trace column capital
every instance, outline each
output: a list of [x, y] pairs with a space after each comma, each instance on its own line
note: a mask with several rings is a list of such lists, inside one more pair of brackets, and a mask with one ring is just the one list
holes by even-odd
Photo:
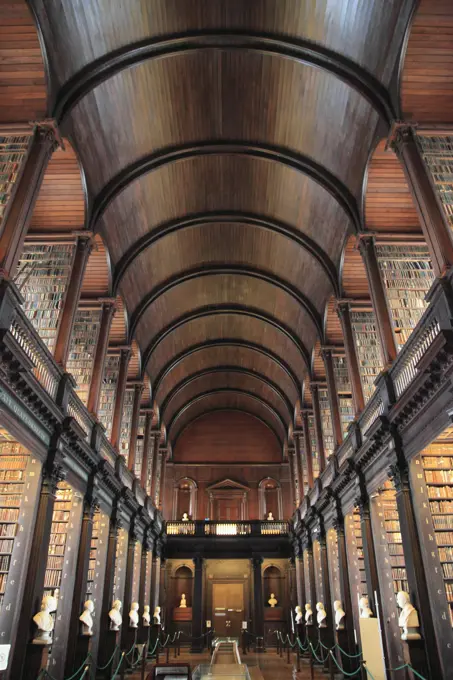
[[387, 147], [389, 147], [398, 155], [400, 156], [403, 146], [409, 143], [414, 142], [416, 137], [415, 128], [409, 124], [396, 122], [392, 126], [387, 142]]

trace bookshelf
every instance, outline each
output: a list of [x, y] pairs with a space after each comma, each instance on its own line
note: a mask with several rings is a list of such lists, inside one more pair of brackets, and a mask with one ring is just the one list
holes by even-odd
[[319, 455], [317, 449], [317, 445], [315, 432], [314, 417], [313, 415], [309, 415], [308, 418], [309, 433], [311, 444], [312, 455], [313, 477], [315, 479], [320, 475]]
[[346, 359], [344, 356], [337, 356], [335, 355], [332, 357], [333, 361], [333, 367], [335, 378], [336, 387], [339, 399], [339, 403], [340, 417], [343, 435], [346, 436], [350, 424], [354, 419], [355, 415], [352, 398], [352, 393], [347, 366]]
[[99, 510], [96, 510], [93, 519], [92, 537], [91, 537], [89, 561], [88, 567], [87, 578], [86, 600], [93, 599], [94, 588], [97, 563], [99, 542], [100, 522], [101, 514]]
[[15, 278], [15, 282], [24, 298], [24, 309], [25, 313], [50, 351], [54, 350], [60, 313], [62, 308], [71, 271], [75, 249], [74, 244], [42, 245], [27, 244], [26, 242], [21, 256]]
[[44, 590], [44, 595], [53, 595], [58, 598], [62, 583], [65, 555], [69, 524], [72, 506], [72, 489], [65, 482], [60, 482], [58, 485], [52, 518], [48, 555], [45, 575]]
[[72, 374], [76, 381], [77, 385], [76, 391], [84, 404], [87, 404], [97, 340], [100, 326], [101, 314], [101, 309], [91, 309], [79, 308], [76, 315], [71, 340], [69, 355], [66, 368]]
[[322, 427], [325, 455], [327, 459], [333, 453], [335, 448], [333, 433], [331, 412], [329, 398], [327, 389], [320, 388], [318, 393]]
[[25, 136], [4, 135], [0, 137], [0, 222], [5, 213], [8, 202], [11, 196], [16, 182], [19, 176], [22, 163], [25, 159], [30, 141], [30, 136]]
[[[134, 547], [134, 561], [132, 578], [131, 599], [131, 603], [126, 603], [128, 607], [132, 602], [138, 602], [139, 598], [139, 593], [141, 574], [141, 566], [142, 546], [141, 542], [137, 540]], [[143, 612], [142, 603], [139, 602], [139, 608], [141, 614]]]
[[416, 135], [416, 140], [427, 168], [437, 192], [446, 215], [452, 229], [453, 229], [453, 136], [434, 136]]
[[376, 253], [383, 281], [386, 291], [399, 351], [403, 347], [427, 307], [425, 296], [434, 281], [434, 274], [427, 245], [406, 244], [405, 246], [393, 245], [376, 245]]
[[106, 429], [106, 437], [110, 440], [113, 422], [115, 399], [119, 372], [120, 358], [119, 354], [109, 354], [106, 360], [100, 397], [98, 412], [98, 419]]
[[[313, 554], [314, 570], [315, 582], [316, 596], [317, 602], [322, 602], [326, 607], [326, 590], [324, 582], [321, 558], [321, 549], [319, 540], [313, 540]], [[316, 610], [314, 605], [313, 607], [314, 614], [314, 618], [316, 621]]]
[[123, 411], [120, 435], [120, 450], [119, 452], [124, 458], [127, 465], [128, 460], [130, 440], [130, 434], [132, 421], [132, 417], [134, 397], [134, 389], [127, 389], [125, 392], [123, 404]]
[[374, 312], [370, 311], [351, 311], [351, 321], [353, 329], [357, 355], [365, 402], [369, 400], [375, 390], [374, 382], [383, 369], [380, 345]]
[[335, 600], [342, 600], [340, 577], [339, 552], [338, 547], [338, 538], [337, 531], [333, 528], [328, 528], [326, 535], [326, 539], [328, 563], [330, 590], [332, 605], [332, 609]]
[[142, 473], [143, 449], [145, 442], [145, 437], [146, 415], [141, 415], [138, 419], [137, 438], [137, 442], [135, 450], [135, 467], [134, 469], [135, 475], [139, 480]]
[[128, 539], [128, 533], [126, 529], [120, 527], [118, 534], [116, 549], [114, 577], [113, 594], [113, 600], [120, 599], [123, 603], [123, 597], [125, 585]]
[[[90, 597], [94, 601], [93, 626], [93, 637], [90, 642], [93, 655], [96, 656], [99, 642], [99, 630], [101, 615], [103, 592], [108, 543], [109, 529], [109, 516], [102, 509], [96, 511], [94, 516], [93, 533], [93, 539], [96, 535], [95, 546], [92, 540], [90, 552], [90, 561], [89, 570], [93, 568], [92, 579], [88, 581], [87, 592], [87, 598]], [[95, 550], [95, 560], [91, 561], [94, 554], [93, 547]]]
[[[349, 580], [351, 592], [351, 598], [356, 635], [360, 631], [359, 621], [359, 607], [358, 602], [361, 597], [368, 596], [364, 558], [360, 514], [357, 508], [345, 516], [345, 533]], [[375, 610], [374, 603], [370, 602], [373, 611]]]

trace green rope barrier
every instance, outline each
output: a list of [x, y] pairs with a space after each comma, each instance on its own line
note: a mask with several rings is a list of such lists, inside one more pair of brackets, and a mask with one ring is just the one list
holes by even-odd
[[310, 644], [309, 642], [305, 648], [298, 637], [297, 639], [297, 643], [298, 643], [301, 650], [305, 652], [306, 651], [309, 649], [309, 644]]
[[122, 663], [125, 657], [125, 652], [122, 652], [122, 654], [120, 660], [114, 673], [112, 677], [112, 680], [115, 680], [117, 677]]
[[336, 659], [331, 649], [330, 654], [331, 656], [336, 665], [342, 674], [348, 677], [352, 677], [356, 675], [360, 672], [362, 668], [362, 663], [356, 671], [352, 672], [348, 672], [341, 668]]
[[371, 680], [375, 680], [375, 679], [371, 672], [367, 667], [365, 662], [363, 662], [363, 666], [365, 669], [365, 670], [371, 679]]
[[387, 669], [388, 672], [396, 672], [400, 670], [407, 668], [413, 672], [420, 680], [427, 680], [427, 678], [426, 678], [420, 674], [413, 668], [408, 664], [405, 664], [401, 666], [400, 667]]
[[[82, 671], [82, 669], [86, 666], [85, 670], [83, 674], [79, 679], [80, 680], [86, 675], [87, 670], [89, 667], [87, 664], [89, 661], [91, 654], [89, 653], [79, 668], [68, 678], [64, 678], [63, 680], [75, 680], [76, 676]], [[51, 680], [57, 680], [46, 669], [42, 669], [38, 676], [38, 680], [45, 677], [49, 678]]]
[[310, 642], [310, 646], [313, 655], [319, 663], [324, 664], [327, 658], [327, 655], [323, 660], [322, 657], [320, 659], [315, 652], [315, 651], [312, 644]]
[[339, 649], [341, 653], [345, 655], [347, 657], [352, 659], [353, 658], [358, 658], [362, 656], [362, 652], [361, 651], [357, 654], [352, 655], [347, 653], [346, 651], [342, 649], [340, 645], [336, 644], [335, 646]]
[[101, 671], [106, 669], [110, 664], [113, 660], [114, 657], [116, 653], [119, 648], [118, 645], [116, 645], [112, 654], [108, 662], [103, 666], [98, 666], [96, 663], [96, 669]]
[[125, 652], [125, 656], [128, 657], [132, 652], [133, 654], [134, 648], [135, 650], [136, 643], [134, 642], [132, 646], [128, 652]]

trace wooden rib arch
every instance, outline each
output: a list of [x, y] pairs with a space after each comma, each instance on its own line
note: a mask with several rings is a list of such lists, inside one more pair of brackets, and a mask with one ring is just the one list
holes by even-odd
[[60, 125], [71, 110], [84, 96], [97, 86], [123, 70], [153, 59], [160, 59], [186, 53], [203, 50], [239, 50], [260, 53], [296, 61], [322, 70], [338, 78], [355, 90], [368, 101], [388, 126], [395, 118], [395, 114], [390, 96], [386, 88], [367, 70], [351, 59], [318, 43], [302, 38], [296, 39], [285, 36], [250, 31], [228, 30], [223, 32], [215, 31], [196, 31], [151, 38], [129, 44], [112, 51], [93, 61], [71, 77], [60, 89], [55, 98], [52, 115]]
[[208, 305], [181, 316], [165, 328], [153, 338], [143, 353], [143, 366], [145, 371], [151, 356], [157, 347], [168, 335], [182, 327], [188, 322], [204, 318], [209, 316], [226, 315], [224, 314], [239, 315], [254, 318], [269, 324], [278, 330], [291, 340], [296, 347], [302, 358], [309, 372], [310, 368], [310, 362], [308, 350], [299, 338], [295, 335], [291, 329], [279, 322], [276, 318], [261, 311], [241, 305], [220, 305], [210, 306]]
[[189, 215], [161, 224], [136, 242], [127, 250], [115, 266], [113, 276], [113, 290], [117, 290], [122, 278], [135, 259], [145, 250], [153, 245], [162, 238], [175, 232], [205, 224], [220, 223], [236, 223], [270, 231], [286, 237], [290, 239], [309, 252], [322, 268], [329, 279], [334, 291], [339, 294], [339, 282], [336, 268], [332, 260], [320, 246], [303, 232], [291, 226], [272, 218], [245, 212], [208, 212]]
[[282, 401], [286, 408], [290, 417], [293, 411], [293, 407], [289, 399], [281, 390], [278, 386], [262, 374], [242, 367], [227, 365], [229, 366], [218, 366], [214, 368], [203, 369], [189, 376], [176, 385], [165, 398], [162, 403], [160, 409], [163, 419], [165, 419], [165, 412], [174, 397], [181, 393], [184, 389], [195, 381], [202, 377], [213, 375], [220, 373], [229, 373], [247, 376], [257, 380], [263, 383], [267, 387]]
[[94, 199], [90, 220], [90, 228], [94, 231], [100, 218], [107, 208], [126, 187], [143, 176], [165, 165], [190, 158], [212, 155], [238, 155], [267, 160], [282, 164], [309, 177], [326, 190], [336, 201], [348, 217], [355, 231], [360, 231], [361, 219], [357, 201], [346, 185], [330, 171], [310, 157], [280, 146], [237, 140], [206, 140], [195, 144], [187, 144], [169, 147], [147, 155], [125, 167], [107, 183]]
[[162, 295], [176, 287], [194, 279], [214, 275], [241, 275], [270, 283], [285, 292], [304, 308], [312, 322], [322, 342], [324, 336], [321, 316], [310, 300], [300, 291], [289, 283], [273, 274], [249, 266], [233, 265], [226, 266], [222, 264], [197, 267], [185, 272], [177, 274], [153, 289], [141, 302], [131, 315], [130, 324], [130, 338], [134, 335], [141, 318], [148, 308]]
[[[172, 430], [175, 424], [181, 416], [185, 414], [191, 407], [203, 400], [215, 395], [235, 394], [244, 396], [249, 399], [258, 403], [260, 407], [264, 408], [264, 411], [269, 413], [272, 418], [281, 426], [283, 434], [286, 432], [287, 426], [281, 417], [274, 409], [271, 405], [262, 398], [246, 390], [239, 389], [220, 388], [218, 389], [209, 390], [198, 395], [189, 401], [180, 409], [176, 413], [167, 425], [168, 436], [171, 437]], [[281, 442], [284, 437], [277, 437]]]
[[276, 363], [286, 373], [293, 383], [298, 393], [301, 394], [301, 383], [297, 378], [296, 374], [285, 360], [270, 350], [261, 345], [259, 345], [242, 340], [230, 339], [221, 339], [217, 340], [212, 340], [192, 346], [180, 353], [169, 362], [167, 362], [159, 373], [156, 379], [154, 389], [154, 394], [157, 394], [161, 384], [165, 378], [178, 364], [196, 353], [212, 347], [237, 347], [238, 349], [245, 348], [261, 354], [267, 357], [271, 361]]

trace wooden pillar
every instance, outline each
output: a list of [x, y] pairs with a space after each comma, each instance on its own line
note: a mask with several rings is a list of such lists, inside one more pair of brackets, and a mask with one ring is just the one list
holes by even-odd
[[316, 441], [319, 459], [319, 463], [320, 473], [322, 473], [325, 468], [326, 462], [324, 444], [323, 438], [322, 425], [319, 401], [319, 390], [318, 385], [314, 383], [310, 383], [312, 395], [314, 419]]
[[308, 411], [301, 411], [303, 426], [304, 448], [305, 459], [307, 474], [307, 483], [309, 491], [313, 486], [314, 482], [313, 473], [313, 461], [310, 435], [309, 426]]
[[349, 302], [341, 301], [337, 303], [337, 312], [342, 326], [345, 350], [349, 378], [351, 386], [353, 403], [356, 417], [364, 410], [365, 403], [360, 373], [359, 363], [357, 355], [351, 318], [350, 306]]
[[93, 415], [97, 416], [107, 353], [111, 324], [116, 309], [114, 300], [108, 299], [102, 301], [102, 306], [100, 327], [94, 356], [93, 369], [87, 405], [88, 409]]
[[430, 642], [436, 639], [431, 607], [426, 605], [429, 601], [429, 595], [413, 506], [409, 481], [408, 465], [404, 462], [392, 464], [389, 469], [389, 476], [392, 480], [396, 490], [396, 500], [400, 525], [408, 584], [412, 603], [419, 613], [422, 640], [404, 642], [406, 661], [421, 675], [434, 678], [441, 677], [443, 673], [436, 644]]
[[204, 640], [201, 636], [203, 635], [203, 591], [204, 569], [204, 559], [199, 554], [193, 558], [194, 568], [193, 600], [192, 607], [192, 652], [198, 653], [202, 652], [204, 645]]
[[[138, 643], [144, 643], [147, 641], [149, 630], [149, 626], [144, 626], [143, 616], [145, 604], [146, 605], [150, 606], [150, 575], [148, 571], [150, 549], [152, 544], [147, 530], [145, 532], [141, 554], [140, 577], [140, 582], [138, 599], [140, 616], [139, 629], [139, 636]], [[150, 616], [154, 613], [150, 610]]]
[[157, 465], [158, 448], [160, 439], [160, 431], [153, 431], [152, 429], [150, 436], [149, 464], [149, 469], [148, 473], [146, 489], [148, 494], [154, 502], [154, 490], [155, 480]]
[[153, 575], [152, 591], [153, 599], [153, 611], [156, 606], [161, 606], [160, 597], [160, 572], [162, 556], [162, 552], [163, 546], [162, 542], [159, 538], [155, 544], [155, 552], [153, 560], [153, 569], [152, 567]]
[[166, 449], [162, 457], [161, 466], [160, 480], [159, 493], [159, 502], [157, 506], [162, 512], [163, 505], [163, 501], [165, 493], [165, 483], [167, 468], [167, 458], [168, 452]]
[[129, 611], [131, 610], [134, 572], [136, 546], [138, 538], [137, 538], [134, 521], [132, 522], [129, 533], [126, 566], [123, 607], [123, 622], [121, 628], [121, 645], [122, 649], [128, 651], [134, 642], [136, 637], [137, 629], [131, 628], [129, 624]]
[[324, 604], [327, 615], [327, 627], [323, 629], [324, 637], [323, 643], [328, 647], [332, 647], [334, 643], [334, 626], [335, 628], [329, 577], [328, 562], [326, 539], [324, 531], [319, 538], [320, 554], [320, 560], [324, 590], [325, 601]]
[[156, 471], [153, 482], [153, 491], [152, 498], [154, 502], [156, 507], [159, 507], [161, 494], [161, 487], [163, 468], [165, 464], [166, 450], [161, 448], [157, 456]]
[[304, 486], [304, 482], [303, 459], [303, 455], [301, 443], [301, 437], [304, 435], [299, 431], [294, 431], [293, 435], [295, 443], [296, 457], [297, 467], [298, 471], [299, 487], [299, 491], [300, 501], [301, 503], [305, 495]]
[[70, 676], [77, 670], [86, 658], [89, 650], [89, 636], [81, 636], [81, 625], [79, 617], [83, 610], [83, 606], [86, 598], [87, 582], [94, 514], [97, 508], [97, 500], [93, 495], [93, 485], [90, 484], [84, 503], [80, 540], [79, 544], [76, 567], [75, 581], [72, 600], [72, 607], [69, 620], [69, 631], [66, 651], [65, 676]]
[[[118, 533], [121, 526], [120, 514], [121, 512], [121, 506], [119, 501], [117, 501], [110, 521], [104, 581], [104, 585], [99, 633], [100, 637], [102, 641], [99, 645], [98, 658], [98, 666], [104, 666], [108, 662], [112, 655], [118, 640], [118, 634], [110, 629], [110, 625], [109, 612], [112, 606], [117, 546], [118, 540]], [[103, 672], [102, 678], [111, 678], [112, 662], [107, 669]]]
[[303, 538], [304, 557], [307, 563], [308, 581], [305, 581], [305, 604], [310, 604], [313, 612], [313, 620], [312, 625], [306, 625], [306, 634], [312, 644], [315, 645], [318, 643], [318, 632], [316, 618], [316, 605], [317, 601], [316, 592], [314, 568], [313, 545], [309, 534]]
[[6, 680], [35, 680], [40, 670], [44, 651], [42, 646], [30, 644], [37, 627], [32, 620], [33, 616], [40, 611], [44, 587], [53, 511], [58, 483], [64, 479], [63, 468], [54, 451], [43, 469], [43, 477], [32, 541], [23, 597], [18, 623], [16, 641], [6, 674]]
[[297, 605], [302, 607], [303, 610], [305, 600], [305, 584], [304, 579], [303, 558], [303, 554], [299, 540], [295, 538], [294, 545], [295, 567], [296, 575]]
[[115, 401], [111, 437], [111, 444], [117, 449], [119, 448], [120, 440], [121, 424], [123, 413], [123, 405], [127, 381], [128, 367], [131, 355], [131, 347], [121, 349], [117, 387], [115, 397]]
[[80, 298], [80, 295], [87, 262], [93, 246], [92, 238], [88, 235], [79, 236], [77, 242], [75, 255], [63, 307], [60, 315], [60, 319], [54, 352], [54, 359], [63, 367], [65, 367], [68, 359], [72, 332]]
[[142, 488], [146, 491], [149, 482], [148, 477], [152, 453], [153, 444], [151, 430], [152, 426], [153, 410], [146, 410], [145, 423], [142, 462], [140, 480]]
[[322, 349], [322, 356], [325, 366], [328, 392], [332, 423], [332, 428], [334, 439], [335, 449], [341, 445], [343, 441], [342, 426], [341, 421], [338, 395], [336, 385], [333, 363], [332, 351], [327, 349]]
[[254, 632], [257, 638], [262, 638], [261, 645], [257, 642], [257, 648], [264, 646], [264, 608], [263, 595], [262, 572], [263, 557], [256, 555], [252, 557], [253, 579], [253, 591], [254, 613], [254, 619], [253, 624]]
[[23, 163], [20, 176], [17, 181], [5, 211], [4, 217], [0, 222], [1, 231], [0, 238], [0, 270], [4, 276], [13, 278], [22, 251], [25, 238], [27, 234], [33, 211], [47, 166], [52, 154], [57, 147], [55, 133], [51, 126], [38, 126], [33, 133], [27, 155]]
[[[340, 631], [336, 631], [337, 642], [348, 654], [352, 656], [357, 653], [354, 635], [354, 623], [350, 584], [348, 570], [348, 564], [344, 521], [344, 517], [338, 513], [338, 517], [334, 523], [334, 527], [337, 534], [337, 541], [339, 568], [339, 586], [342, 605], [345, 614], [344, 623], [344, 630]], [[356, 660], [341, 654], [342, 666], [349, 672], [353, 672], [357, 667]]]
[[416, 136], [412, 127], [403, 125], [397, 128], [392, 145], [400, 160], [418, 213], [422, 230], [431, 255], [433, 268], [436, 276], [441, 277], [453, 265], [453, 246], [451, 229], [437, 193], [416, 142]]
[[386, 293], [382, 280], [376, 255], [374, 240], [372, 236], [361, 236], [359, 243], [359, 247], [365, 266], [372, 303], [376, 319], [377, 328], [380, 340], [383, 363], [385, 368], [391, 365], [397, 356], [397, 350], [392, 321]]
[[292, 479], [292, 483], [294, 503], [296, 507], [299, 507], [301, 500], [299, 485], [298, 464], [297, 465], [296, 450], [293, 448], [288, 448], [288, 457], [290, 465], [290, 471]]
[[131, 472], [135, 473], [135, 465], [138, 427], [140, 412], [140, 405], [144, 387], [143, 383], [134, 384], [134, 396], [132, 414], [130, 432], [128, 463], [128, 468]]

